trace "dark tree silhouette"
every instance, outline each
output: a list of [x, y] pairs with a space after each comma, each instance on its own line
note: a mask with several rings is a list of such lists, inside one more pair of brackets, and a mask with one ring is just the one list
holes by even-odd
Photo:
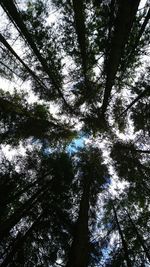
[[147, 63], [150, 32], [150, 10], [147, 2], [141, 10], [140, 0], [116, 0], [104, 1], [92, 0], [88, 1], [82, 0], [26, 0], [22, 1], [6, 0], [0, 0], [1, 23], [0, 44], [0, 75], [1, 79], [0, 100], [0, 266], [12, 267], [16, 266], [91, 267], [99, 266], [108, 267], [131, 267], [148, 266], [150, 261], [149, 249], [150, 243], [149, 205], [150, 201], [149, 162], [150, 151], [149, 146], [149, 76], [150, 70]]

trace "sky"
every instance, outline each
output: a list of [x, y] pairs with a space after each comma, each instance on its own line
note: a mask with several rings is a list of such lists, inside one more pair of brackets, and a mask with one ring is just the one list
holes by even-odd
[[[73, 140], [67, 147], [67, 151], [70, 153], [74, 152], [78, 150], [78, 148], [83, 148], [87, 144], [93, 140], [88, 140], [88, 138], [81, 135], [77, 138], [73, 139]], [[2, 151], [6, 156], [9, 160], [12, 160], [15, 156], [19, 154], [23, 156], [25, 156], [26, 149], [21, 143], [16, 151], [16, 149], [12, 149], [11, 146], [7, 145], [6, 146], [2, 146]], [[109, 166], [110, 176], [113, 176], [113, 180], [112, 180], [110, 192], [114, 195], [116, 194], [117, 190], [122, 191], [126, 185], [123, 181], [119, 182], [117, 182], [118, 177], [115, 173], [112, 165]], [[133, 128], [131, 124], [126, 133], [126, 134], [121, 133], [118, 131], [117, 133], [118, 137], [122, 140], [135, 139], [135, 137], [133, 133]], [[95, 140], [100, 149], [102, 149], [104, 158], [106, 162], [109, 162], [110, 158], [109, 156], [109, 152], [106, 146], [105, 141], [104, 142], [98, 139], [96, 140]], [[10, 82], [3, 79], [0, 79], [0, 87], [5, 90], [7, 90], [11, 92], [13, 92], [13, 88], [16, 84], [17, 83]], [[48, 19], [48, 23], [52, 23], [55, 22], [58, 14], [58, 11], [51, 13]], [[28, 99], [29, 103], [37, 102], [38, 98], [29, 90], [30, 95]], [[53, 115], [55, 115], [57, 110], [57, 106], [51, 105], [50, 109]], [[21, 85], [22, 90], [26, 90], [27, 87], [31, 86], [26, 84], [28, 83], [25, 83]], [[139, 8], [143, 8], [146, 2], [146, 0], [142, 0]], [[28, 147], [28, 148], [32, 148], [32, 147], [31, 143]], [[77, 124], [76, 128], [81, 128]]]
[[[20, 88], [22, 89], [20, 90], [26, 91], [30, 86], [29, 82], [26, 82], [22, 83], [22, 81], [14, 81], [16, 82], [9, 81], [5, 79], [0, 78], [0, 88], [1, 88], [6, 91], [13, 92], [13, 88], [16, 86]], [[17, 152], [9, 146], [10, 145], [2, 146], [2, 150], [5, 155], [10, 159], [14, 157], [16, 153], [18, 153], [18, 152], [23, 155], [25, 154], [25, 150], [23, 146], [20, 143], [20, 145]], [[87, 138], [81, 136], [80, 134], [79, 138], [74, 139], [68, 147], [68, 151], [73, 151], [77, 149], [79, 147], [83, 147], [87, 142]], [[116, 133], [120, 139], [124, 140], [133, 139], [136, 137], [133, 134], [133, 128], [131, 124], [127, 131], [125, 134], [121, 133], [118, 130]], [[60, 13], [58, 9], [50, 10], [50, 14], [47, 20], [48, 24], [52, 24], [56, 22], [57, 19], [59, 19]], [[37, 97], [30, 89], [28, 90], [29, 94], [28, 102], [31, 103], [38, 101], [38, 102], [42, 103], [42, 101], [39, 101]], [[50, 110], [53, 116], [55, 116], [58, 109], [58, 107], [54, 105], [50, 105]], [[143, 8], [144, 7], [147, 0], [142, 0], [140, 3], [139, 9]], [[18, 43], [16, 47], [13, 48], [16, 50], [17, 54], [18, 52], [21, 56], [22, 51], [20, 49]], [[75, 127], [80, 132], [81, 125], [77, 123]], [[100, 147], [104, 147], [104, 144], [101, 143]], [[107, 156], [107, 150], [105, 153], [106, 153]]]

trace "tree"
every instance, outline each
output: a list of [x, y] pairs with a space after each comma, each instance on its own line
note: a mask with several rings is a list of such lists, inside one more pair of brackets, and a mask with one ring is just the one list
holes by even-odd
[[[89, 259], [89, 220], [90, 204], [95, 203], [96, 193], [96, 185], [100, 189], [103, 184], [105, 184], [105, 178], [107, 173], [106, 168], [102, 164], [102, 160], [101, 155], [97, 149], [92, 148], [87, 151], [82, 151], [80, 156], [81, 158], [79, 164], [78, 170], [81, 174], [79, 173], [82, 184], [82, 193], [79, 208], [78, 216], [77, 220], [75, 224], [75, 228], [72, 242], [69, 254], [69, 258], [66, 267], [77, 266], [87, 266]], [[91, 193], [92, 190], [92, 195]]]
[[[132, 1], [115, 0], [105, 1], [89, 0], [72, 1], [60, 0], [44, 1], [26, 0], [22, 2], [11, 0], [1, 0], [2, 29], [0, 35], [0, 47], [1, 51], [0, 70], [2, 84], [0, 92], [0, 139], [1, 143], [0, 156], [0, 238], [0, 266], [51, 266], [55, 267], [62, 266], [70, 267], [119, 266], [147, 267], [150, 260], [149, 249], [149, 195], [150, 191], [149, 174], [149, 157], [150, 151], [148, 146], [149, 124], [149, 67], [144, 61], [148, 54], [147, 46], [150, 34], [149, 19], [150, 13], [148, 3], [141, 9], [140, 0]], [[52, 14], [56, 22], [51, 22]], [[7, 91], [2, 85], [8, 85]], [[131, 131], [132, 135], [127, 135]]]

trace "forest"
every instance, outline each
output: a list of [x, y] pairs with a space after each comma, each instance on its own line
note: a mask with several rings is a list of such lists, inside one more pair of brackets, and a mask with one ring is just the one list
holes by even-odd
[[146, 267], [150, 266], [150, 104], [150, 0], [7, 0], [0, 0], [0, 164], [0, 267]]

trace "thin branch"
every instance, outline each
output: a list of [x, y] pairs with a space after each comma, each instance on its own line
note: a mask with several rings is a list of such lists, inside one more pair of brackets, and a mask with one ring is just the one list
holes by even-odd
[[147, 86], [144, 91], [139, 94], [129, 105], [119, 116], [120, 117], [126, 113], [132, 106], [142, 98], [144, 97], [147, 92], [150, 88], [150, 86]]

